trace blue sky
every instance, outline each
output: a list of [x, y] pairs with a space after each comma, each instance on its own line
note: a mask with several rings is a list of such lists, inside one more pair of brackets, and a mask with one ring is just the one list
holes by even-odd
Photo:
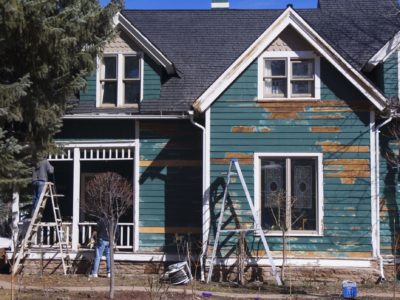
[[[209, 9], [210, 7], [211, 0], [125, 0], [125, 8], [130, 9]], [[274, 8], [285, 8], [289, 3], [293, 4], [294, 8], [309, 8], [316, 7], [317, 4], [317, 0], [230, 0], [230, 7], [235, 9], [249, 8], [253, 9]], [[110, 0], [100, 0], [101, 4], [103, 5], [107, 4]]]

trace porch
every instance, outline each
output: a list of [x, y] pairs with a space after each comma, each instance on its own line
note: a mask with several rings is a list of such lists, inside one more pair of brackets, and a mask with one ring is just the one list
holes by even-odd
[[[65, 195], [59, 202], [68, 247], [74, 252], [85, 249], [90, 249], [89, 241], [96, 226], [96, 220], [88, 210], [89, 205], [85, 205], [86, 199], [86, 187], [88, 182], [97, 174], [105, 172], [115, 172], [126, 178], [131, 184], [135, 191], [135, 157], [137, 153], [135, 149], [136, 141], [128, 140], [108, 141], [96, 140], [73, 142], [61, 141], [57, 143], [63, 151], [56, 155], [50, 155], [48, 159], [55, 168], [53, 180], [58, 194]], [[130, 253], [135, 251], [135, 204], [136, 197], [134, 196], [131, 208], [120, 219], [118, 225], [119, 236], [115, 243], [118, 251]], [[58, 243], [54, 220], [50, 207], [46, 207], [40, 228], [34, 240], [33, 248], [57, 249]]]

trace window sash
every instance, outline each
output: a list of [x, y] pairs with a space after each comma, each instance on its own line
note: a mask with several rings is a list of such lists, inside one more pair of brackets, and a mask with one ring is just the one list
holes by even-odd
[[[273, 58], [263, 58], [263, 67], [262, 71], [263, 75], [262, 80], [263, 87], [262, 94], [263, 98], [282, 98], [286, 99], [306, 97], [307, 98], [314, 98], [316, 93], [315, 91], [316, 85], [315, 81], [316, 67], [316, 62], [315, 58], [290, 57], [284, 58], [275, 57]], [[276, 75], [268, 74], [267, 67], [268, 63], [272, 61], [285, 61], [285, 75]], [[293, 74], [294, 64], [299, 63], [308, 63], [308, 74], [303, 76], [297, 76]], [[295, 92], [294, 89], [295, 84], [300, 82], [309, 82], [308, 92]], [[286, 79], [286, 85], [281, 83]], [[272, 71], [268, 72], [272, 74]]]
[[[142, 81], [142, 70], [143, 68], [142, 55], [138, 54], [123, 54], [105, 54], [100, 61], [100, 67], [98, 73], [99, 82], [98, 93], [98, 105], [111, 105], [116, 106], [131, 105], [140, 102], [142, 95], [143, 84]], [[114, 71], [110, 74], [115, 74], [115, 78], [106, 74], [106, 66], [110, 64], [110, 58], [114, 59], [115, 67]], [[113, 94], [115, 99], [111, 99]], [[128, 59], [132, 59], [129, 62]]]
[[[319, 203], [318, 194], [318, 157], [295, 157], [260, 157], [261, 173], [261, 184], [260, 189], [261, 195], [260, 199], [262, 203], [261, 208], [262, 215], [261, 222], [263, 226], [267, 225], [269, 230], [275, 231], [279, 231], [285, 227], [289, 233], [294, 232], [298, 233], [313, 232], [318, 231], [318, 219], [317, 221]], [[283, 194], [275, 194], [286, 201], [278, 206], [280, 200], [273, 200], [272, 186], [278, 187], [281, 186], [284, 190]], [[279, 221], [277, 217], [278, 211], [280, 218], [285, 214], [285, 219], [280, 219], [281, 225], [275, 224]], [[279, 161], [281, 166], [280, 170], [272, 169], [272, 165], [279, 165]], [[301, 182], [295, 182], [296, 179], [301, 180]], [[272, 181], [275, 175], [276, 182]], [[279, 180], [279, 176], [285, 176]], [[313, 176], [310, 182], [309, 177]], [[283, 224], [284, 220], [287, 223]], [[266, 218], [273, 218], [272, 220]], [[270, 174], [268, 175], [268, 169]]]

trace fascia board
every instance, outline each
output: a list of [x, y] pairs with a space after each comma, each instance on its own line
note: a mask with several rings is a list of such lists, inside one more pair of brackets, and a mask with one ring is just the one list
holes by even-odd
[[139, 31], [133, 24], [120, 13], [118, 13], [114, 19], [114, 24], [122, 28], [144, 51], [147, 54], [155, 61], [165, 68], [168, 74], [175, 74], [175, 68], [172, 62], [159, 50]]
[[250, 64], [255, 59], [261, 54], [264, 50], [287, 26], [291, 25], [318, 51], [331, 63], [381, 111], [385, 108], [386, 98], [367, 80], [342, 57], [314, 30], [289, 6], [282, 14], [247, 50], [218, 78], [193, 104], [194, 109], [200, 112], [205, 112], [217, 98]]
[[400, 47], [400, 32], [397, 32], [395, 36], [384, 45], [366, 64], [363, 69], [366, 72], [371, 72], [379, 63], [384, 62]]

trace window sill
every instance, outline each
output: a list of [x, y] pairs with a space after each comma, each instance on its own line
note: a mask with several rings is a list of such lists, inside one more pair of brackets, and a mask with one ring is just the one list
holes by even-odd
[[102, 109], [108, 109], [112, 108], [116, 109], [127, 108], [138, 108], [138, 104], [136, 103], [134, 104], [125, 104], [121, 106], [117, 106], [112, 104], [103, 104], [99, 106], [98, 106], [95, 108]]
[[266, 98], [256, 99], [257, 102], [291, 102], [296, 101], [300, 102], [305, 101], [314, 102], [321, 101], [321, 99], [315, 98], [300, 97], [298, 98]]
[[[320, 233], [316, 231], [305, 231], [301, 232], [288, 232], [286, 233], [286, 237], [323, 237], [323, 233]], [[264, 234], [267, 236], [278, 237], [282, 237], [282, 232], [278, 231], [265, 231], [264, 229]]]

